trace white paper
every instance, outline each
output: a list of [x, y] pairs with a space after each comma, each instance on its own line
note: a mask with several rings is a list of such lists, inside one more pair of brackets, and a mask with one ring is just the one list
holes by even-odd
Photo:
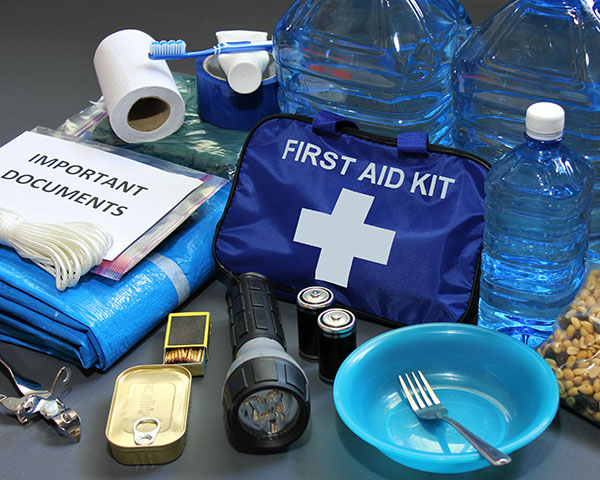
[[[128, 29], [116, 32], [103, 39], [97, 48], [94, 57], [94, 67], [105, 102], [110, 124], [115, 134], [127, 143], [150, 142], [164, 138], [173, 133], [182, 125], [185, 115], [185, 104], [180, 94], [167, 64], [165, 60], [151, 60], [148, 56], [150, 45], [154, 38], [140, 30]], [[130, 120], [137, 117], [137, 121]]]
[[30, 222], [59, 223], [74, 221], [85, 221], [103, 226], [113, 237], [113, 245], [105, 256], [104, 260], [112, 260], [153, 225], [192, 191], [202, 184], [201, 180], [172, 173], [123, 157], [78, 143], [31, 132], [25, 132], [0, 148], [0, 206], [17, 212]]

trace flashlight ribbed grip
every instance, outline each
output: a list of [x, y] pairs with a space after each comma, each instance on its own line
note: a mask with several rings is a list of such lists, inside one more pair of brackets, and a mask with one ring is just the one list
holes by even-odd
[[229, 313], [233, 350], [234, 356], [243, 344], [257, 337], [269, 338], [279, 342], [285, 350], [286, 344], [277, 301], [274, 289], [266, 277], [257, 273], [244, 273], [234, 277], [226, 295]]

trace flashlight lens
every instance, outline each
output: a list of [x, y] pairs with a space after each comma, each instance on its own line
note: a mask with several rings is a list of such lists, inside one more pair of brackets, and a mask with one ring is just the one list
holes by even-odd
[[266, 438], [282, 434], [290, 430], [296, 423], [299, 417], [299, 405], [297, 400], [291, 393], [278, 389], [264, 389], [256, 392], [246, 398], [241, 404], [238, 411], [241, 426], [249, 433], [260, 438]]

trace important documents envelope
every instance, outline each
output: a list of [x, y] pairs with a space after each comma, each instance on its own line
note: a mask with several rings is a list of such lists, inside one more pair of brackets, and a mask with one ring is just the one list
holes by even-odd
[[103, 226], [113, 237], [113, 245], [105, 256], [105, 260], [112, 260], [155, 224], [203, 182], [199, 179], [174, 173], [78, 142], [32, 132], [25, 132], [0, 148], [0, 206], [19, 213], [29, 222], [60, 223], [74, 221], [85, 221]]

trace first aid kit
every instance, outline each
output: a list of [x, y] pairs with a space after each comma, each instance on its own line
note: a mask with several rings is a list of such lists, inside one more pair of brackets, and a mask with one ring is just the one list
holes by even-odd
[[217, 265], [230, 276], [253, 270], [271, 278], [280, 296], [290, 298], [308, 286], [319, 285], [332, 290], [337, 305], [348, 308], [360, 317], [395, 326], [433, 322], [473, 322], [477, 312], [480, 260], [484, 219], [484, 180], [489, 167], [487, 162], [466, 152], [429, 143], [427, 133], [412, 132], [400, 134], [395, 138], [362, 132], [350, 121], [333, 113], [321, 111], [314, 118], [281, 113], [264, 119], [251, 131], [242, 150], [229, 199], [215, 236], [213, 250]]

